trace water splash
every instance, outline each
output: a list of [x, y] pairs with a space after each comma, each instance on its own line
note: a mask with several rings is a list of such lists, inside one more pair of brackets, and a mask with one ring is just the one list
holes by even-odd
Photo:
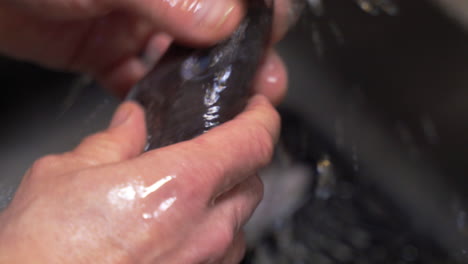
[[92, 84], [93, 80], [90, 76], [85, 75], [80, 77], [72, 83], [68, 93], [64, 99], [59, 111], [59, 114], [57, 115], [57, 119], [61, 119], [75, 104], [79, 99], [79, 98], [84, 91], [86, 87]]
[[[306, 2], [308, 7], [307, 9], [311, 16], [303, 16], [303, 23], [304, 25], [310, 33], [310, 37], [313, 43], [318, 58], [323, 58], [327, 46], [334, 42], [339, 45], [345, 45], [345, 37], [341, 29], [340, 25], [330, 18], [326, 11], [326, 2], [321, 0], [307, 0]], [[355, 5], [368, 14], [374, 16], [385, 14], [386, 15], [395, 16], [399, 14], [400, 8], [394, 0], [354, 0]], [[329, 39], [330, 35], [332, 39]]]

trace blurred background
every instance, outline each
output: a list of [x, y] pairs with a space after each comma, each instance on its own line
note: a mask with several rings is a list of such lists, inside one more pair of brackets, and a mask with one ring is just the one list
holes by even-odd
[[[281, 107], [283, 118], [283, 139], [271, 170], [264, 173], [266, 184], [281, 189], [289, 182], [298, 181], [302, 190], [282, 193], [277, 197], [266, 196], [265, 204], [273, 202], [272, 208], [284, 206], [290, 209], [277, 214], [263, 212], [262, 231], [255, 237], [245, 263], [468, 263], [468, 232], [466, 207], [468, 178], [468, 1], [462, 0], [394, 0], [308, 0], [299, 23], [277, 47], [288, 65], [290, 84], [288, 96]], [[47, 70], [27, 63], [0, 58], [1, 111], [0, 194], [0, 209], [7, 205], [24, 173], [34, 160], [46, 154], [66, 151], [76, 145], [83, 137], [106, 127], [118, 101], [86, 77]], [[297, 171], [297, 163], [304, 168], [300, 177], [287, 177]], [[281, 176], [270, 176], [271, 171], [280, 172]]]

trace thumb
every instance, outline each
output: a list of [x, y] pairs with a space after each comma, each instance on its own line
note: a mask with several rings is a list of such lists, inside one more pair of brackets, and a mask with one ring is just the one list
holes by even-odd
[[72, 153], [81, 156], [97, 165], [122, 161], [135, 157], [141, 153], [146, 143], [146, 129], [143, 109], [135, 103], [131, 102], [125, 102], [118, 108], [113, 117], [108, 129], [85, 138], [76, 148]]
[[188, 42], [193, 44], [210, 45], [229, 36], [235, 29], [239, 23], [245, 12], [245, 4], [243, 0], [186, 0], [182, 1], [154, 0], [141, 0], [137, 1], [131, 0], [121, 0], [122, 4], [129, 9], [134, 10], [146, 17], [155, 24], [158, 29], [169, 34], [178, 41], [183, 42]]

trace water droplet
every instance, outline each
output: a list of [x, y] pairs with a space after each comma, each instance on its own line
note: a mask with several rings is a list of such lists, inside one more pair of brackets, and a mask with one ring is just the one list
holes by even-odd
[[143, 213], [142, 216], [143, 219], [151, 219], [152, 218], [152, 214], [148, 213]]

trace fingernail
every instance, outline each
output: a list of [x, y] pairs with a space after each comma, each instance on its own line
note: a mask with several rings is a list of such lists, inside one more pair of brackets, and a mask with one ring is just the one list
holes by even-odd
[[170, 36], [165, 34], [166, 33], [158, 33], [158, 34], [151, 37], [141, 57], [143, 63], [150, 69], [152, 68], [165, 52], [170, 44], [172, 40]]
[[274, 1], [275, 9], [275, 13], [273, 38], [273, 42], [277, 42], [287, 33], [289, 29], [293, 27], [298, 20], [301, 14], [304, 9], [306, 1], [296, 0], [288, 0], [286, 1]]
[[267, 60], [265, 64], [264, 71], [265, 76], [267, 76], [266, 79], [267, 82], [273, 84], [277, 83], [279, 81], [277, 71], [278, 59], [279, 59], [273, 52], [271, 55], [267, 57]]
[[109, 128], [114, 128], [122, 125], [123, 124], [130, 118], [132, 110], [128, 105], [124, 104], [120, 106], [115, 113], [110, 124]]
[[231, 1], [213, 0], [205, 0], [201, 1], [199, 10], [194, 12], [196, 21], [201, 27], [208, 28], [210, 27], [215, 30], [219, 29], [225, 23], [236, 8], [237, 7], [236, 2]]

